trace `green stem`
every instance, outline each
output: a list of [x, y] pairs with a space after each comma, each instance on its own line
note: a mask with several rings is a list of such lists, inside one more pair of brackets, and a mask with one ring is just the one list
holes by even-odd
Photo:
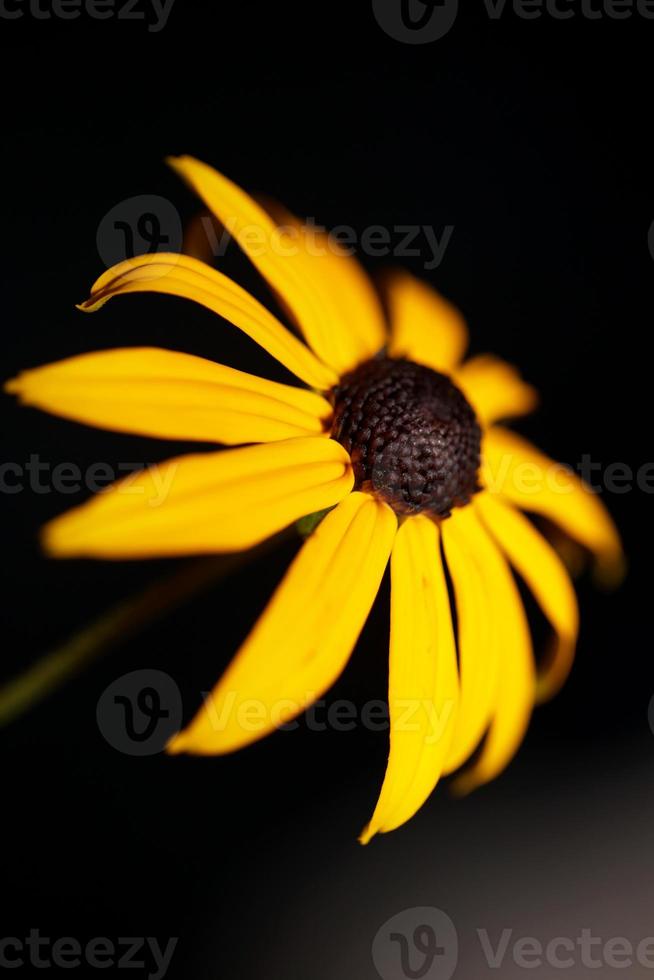
[[0, 688], [0, 727], [5, 726], [57, 690], [61, 685], [114, 646], [137, 633], [186, 601], [223, 579], [247, 562], [260, 557], [291, 536], [291, 530], [281, 533], [248, 551], [235, 554], [214, 556], [185, 564], [181, 569], [149, 586], [139, 596], [121, 601], [60, 645], [46, 654], [22, 674], [10, 680]]

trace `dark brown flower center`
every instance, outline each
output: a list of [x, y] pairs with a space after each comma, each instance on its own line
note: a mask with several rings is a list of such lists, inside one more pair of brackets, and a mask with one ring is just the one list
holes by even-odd
[[479, 488], [478, 479], [481, 431], [473, 410], [461, 391], [443, 374], [409, 361], [382, 357], [365, 362], [344, 376], [331, 392], [334, 414], [331, 434], [350, 454], [354, 471], [356, 489], [367, 489], [386, 501], [399, 514], [412, 514], [427, 511], [441, 518], [447, 517], [453, 507], [465, 505]]

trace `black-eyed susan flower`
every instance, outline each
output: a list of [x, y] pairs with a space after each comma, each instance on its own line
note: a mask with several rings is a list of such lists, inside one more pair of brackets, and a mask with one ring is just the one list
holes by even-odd
[[[196, 301], [241, 329], [297, 377], [304, 387], [275, 383], [185, 353], [132, 347], [87, 354], [23, 373], [7, 385], [23, 402], [87, 424], [156, 437], [209, 441], [235, 448], [184, 455], [114, 487], [46, 525], [42, 539], [50, 554], [121, 559], [244, 550], [310, 514], [314, 527], [253, 630], [195, 719], [170, 743], [169, 751], [217, 755], [241, 748], [289, 721], [333, 685], [350, 656], [391, 559], [391, 614], [389, 687], [390, 753], [381, 795], [361, 841], [404, 824], [422, 805], [442, 775], [452, 773], [474, 756], [455, 784], [464, 791], [491, 780], [506, 766], [523, 738], [534, 703], [555, 694], [570, 670], [579, 617], [573, 588], [559, 556], [524, 515], [522, 509], [549, 519], [593, 554], [603, 574], [615, 573], [621, 562], [620, 540], [600, 501], [573, 475], [497, 422], [526, 413], [535, 405], [535, 393], [508, 364], [488, 355], [463, 362], [467, 330], [455, 308], [414, 277], [397, 272], [385, 281], [386, 311], [356, 260], [339, 253], [333, 242], [284, 214], [279, 221], [231, 182], [196, 159], [181, 157], [170, 162], [233, 236], [274, 291], [305, 343], [241, 287], [212, 267], [185, 255], [154, 253], [123, 262], [101, 275], [81, 309], [93, 312], [115, 295], [157, 291]], [[528, 625], [511, 566], [530, 588], [555, 631], [554, 643], [538, 671], [535, 666]]]

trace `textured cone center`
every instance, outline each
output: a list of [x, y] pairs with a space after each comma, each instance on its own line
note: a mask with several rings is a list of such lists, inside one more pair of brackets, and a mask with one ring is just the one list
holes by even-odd
[[481, 431], [472, 408], [462, 393], [449, 378], [433, 370], [406, 360], [381, 358], [365, 362], [343, 377], [331, 392], [334, 409], [332, 437], [344, 446], [352, 460], [356, 489], [369, 490], [388, 503], [399, 515], [428, 511], [444, 519], [453, 507], [465, 505], [479, 488], [478, 479]]

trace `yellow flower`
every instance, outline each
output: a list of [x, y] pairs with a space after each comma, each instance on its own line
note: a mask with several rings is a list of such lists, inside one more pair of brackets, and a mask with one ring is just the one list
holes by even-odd
[[[520, 511], [524, 509], [547, 518], [593, 553], [603, 575], [617, 574], [622, 559], [619, 538], [604, 507], [577, 478], [496, 422], [530, 411], [536, 394], [508, 364], [487, 355], [462, 362], [468, 331], [456, 310], [424, 284], [402, 272], [386, 280], [386, 316], [372, 286], [355, 260], [340, 253], [326, 234], [317, 234], [284, 213], [278, 221], [226, 178], [192, 157], [170, 161], [250, 257], [304, 337], [306, 345], [248, 293], [216, 269], [185, 255], [154, 253], [123, 262], [101, 275], [81, 310], [94, 311], [116, 294], [155, 291], [195, 300], [241, 329], [307, 385], [303, 388], [272, 382], [183, 353], [137, 347], [87, 354], [22, 373], [8, 385], [25, 403], [96, 426], [156, 437], [208, 441], [240, 447], [182, 456], [121, 483], [45, 526], [43, 540], [50, 554], [120, 559], [245, 549], [310, 514], [317, 522], [261, 617], [195, 719], [170, 744], [169, 751], [217, 755], [244, 747], [295, 717], [335, 682], [351, 654], [390, 558], [392, 587], [389, 688], [390, 755], [378, 805], [360, 840], [397, 828], [418, 811], [442, 775], [455, 771], [479, 748], [475, 760], [454, 785], [463, 792], [492, 779], [507, 765], [523, 738], [534, 703], [555, 694], [569, 672], [579, 624], [575, 594], [561, 559]], [[555, 631], [554, 642], [537, 675], [528, 627], [510, 564], [527, 583]], [[444, 565], [451, 576], [456, 611], [456, 637]]]

